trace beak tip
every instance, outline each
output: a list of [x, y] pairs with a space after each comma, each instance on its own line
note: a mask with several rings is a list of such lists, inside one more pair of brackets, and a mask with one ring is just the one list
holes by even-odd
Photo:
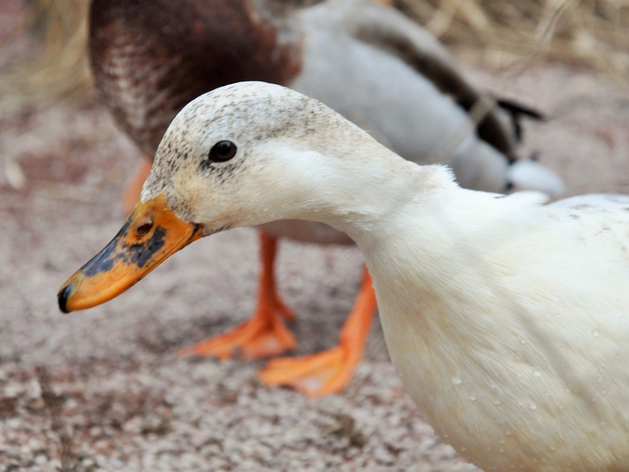
[[73, 291], [74, 283], [70, 283], [61, 289], [58, 294], [58, 304], [59, 308], [62, 312], [66, 314], [70, 312], [67, 306], [68, 301]]

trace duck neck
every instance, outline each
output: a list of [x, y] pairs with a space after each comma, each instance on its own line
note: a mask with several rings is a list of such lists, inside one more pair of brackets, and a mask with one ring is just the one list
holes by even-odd
[[337, 195], [332, 195], [327, 203], [331, 208], [325, 222], [346, 233], [367, 253], [373, 246], [387, 240], [392, 233], [397, 233], [399, 224], [403, 225], [408, 212], [415, 212], [414, 208], [430, 205], [436, 195], [456, 186], [453, 181], [449, 170], [440, 166], [420, 166], [400, 158], [386, 149], [381, 148], [383, 152], [374, 159], [362, 161], [357, 167], [337, 174]]

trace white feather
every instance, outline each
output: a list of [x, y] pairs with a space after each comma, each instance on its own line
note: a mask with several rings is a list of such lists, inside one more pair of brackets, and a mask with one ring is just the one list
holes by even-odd
[[519, 160], [510, 166], [508, 172], [508, 179], [513, 185], [516, 190], [521, 190], [525, 189], [541, 191], [551, 196], [558, 196], [565, 193], [565, 186], [561, 178], [555, 173], [549, 169], [532, 160]]

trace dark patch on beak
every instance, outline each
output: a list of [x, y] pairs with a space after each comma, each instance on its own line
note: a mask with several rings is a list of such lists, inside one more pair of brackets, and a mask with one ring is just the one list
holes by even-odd
[[113, 239], [102, 250], [80, 269], [84, 274], [86, 276], [91, 277], [96, 275], [101, 272], [105, 272], [109, 271], [113, 268], [115, 261], [120, 255], [118, 246], [118, 242], [127, 238], [127, 233], [132, 221], [131, 217], [127, 219], [122, 227]]
[[81, 269], [86, 276], [94, 276], [102, 272], [108, 272], [118, 263], [133, 264], [142, 269], [146, 264], [150, 262], [151, 258], [164, 247], [167, 230], [162, 227], [156, 227], [152, 235], [146, 241], [140, 241], [129, 244], [126, 241], [130, 239], [127, 234], [129, 227], [129, 222], [127, 222], [112, 241]]

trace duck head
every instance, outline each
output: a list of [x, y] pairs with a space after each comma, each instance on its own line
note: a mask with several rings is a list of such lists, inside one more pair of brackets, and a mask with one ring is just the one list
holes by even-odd
[[159, 145], [151, 172], [143, 188], [140, 200], [114, 239], [65, 283], [58, 293], [59, 308], [64, 312], [86, 309], [108, 301], [128, 289], [175, 252], [201, 237], [239, 226], [257, 225], [281, 219], [309, 219], [334, 224], [335, 217], [359, 212], [351, 203], [361, 201], [359, 207], [364, 208], [370, 197], [361, 197], [360, 179], [352, 178], [360, 169], [381, 182], [388, 179], [386, 168], [379, 162], [353, 158], [356, 148], [389, 153], [365, 133], [319, 102], [280, 86], [257, 82], [229, 85], [201, 96], [186, 106], [172, 122]]

